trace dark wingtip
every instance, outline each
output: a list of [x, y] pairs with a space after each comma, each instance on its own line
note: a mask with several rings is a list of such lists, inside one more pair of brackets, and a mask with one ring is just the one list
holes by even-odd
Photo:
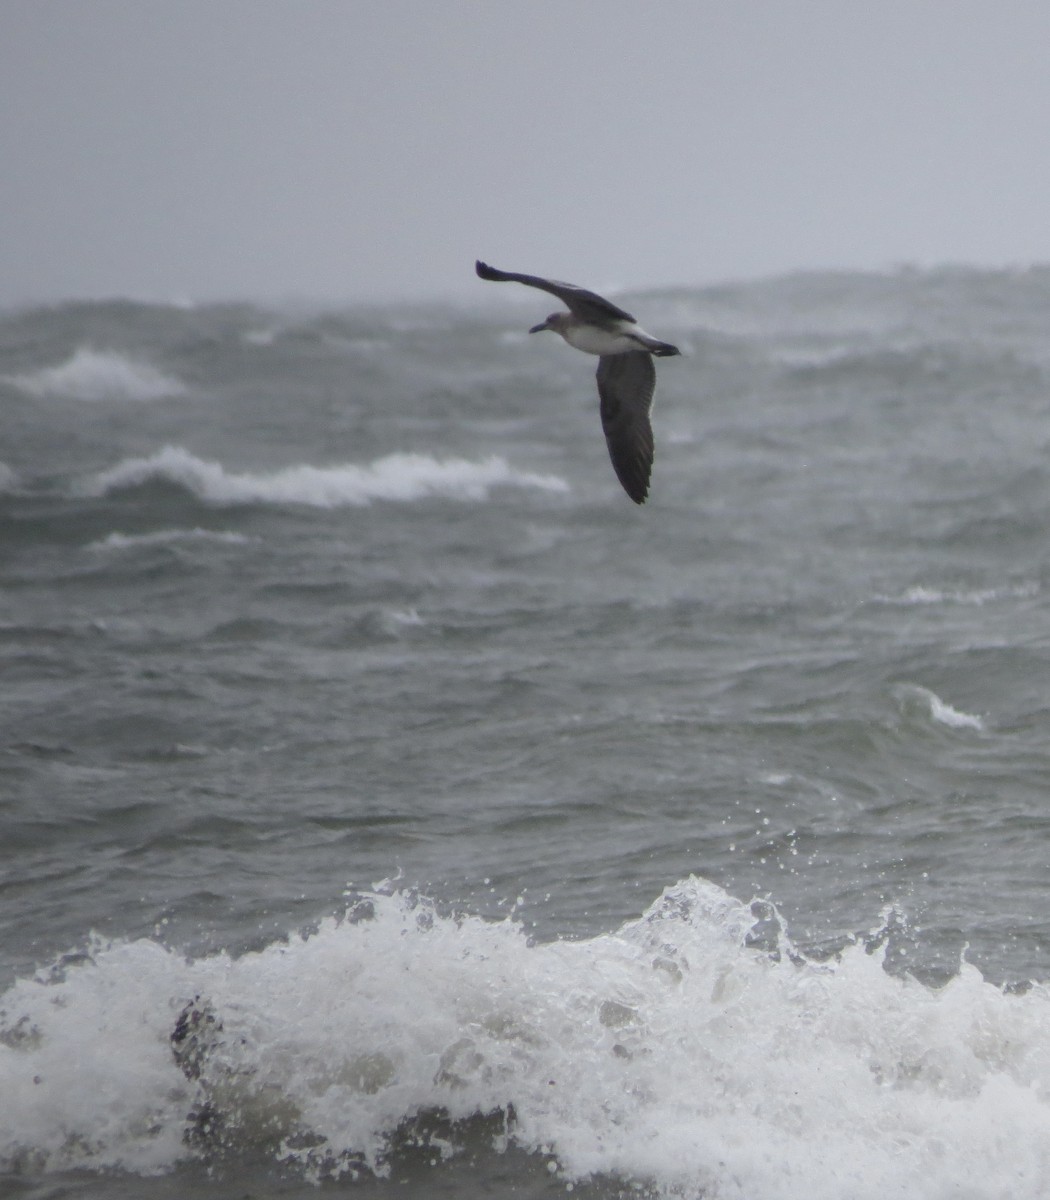
[[649, 492], [650, 479], [647, 472], [638, 474], [633, 476], [619, 468], [614, 461], [614, 467], [624, 491], [635, 504], [640, 506], [646, 502]]
[[479, 258], [475, 264], [476, 274], [481, 278], [487, 280], [498, 280], [499, 276], [497, 271]]
[[645, 478], [635, 481], [631, 489], [625, 489], [631, 500], [639, 506], [645, 503], [648, 497], [650, 478]]

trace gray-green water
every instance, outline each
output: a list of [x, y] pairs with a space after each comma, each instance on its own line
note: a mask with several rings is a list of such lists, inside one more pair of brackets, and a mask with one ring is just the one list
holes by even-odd
[[[320, 1176], [333, 1191], [491, 1196], [656, 1190], [755, 1199], [903, 1194], [1038, 1197], [1050, 1186], [1050, 932], [1046, 901], [1050, 854], [1050, 614], [1046, 557], [1050, 272], [950, 272], [811, 276], [629, 298], [645, 325], [688, 351], [658, 366], [654, 487], [640, 510], [623, 497], [604, 452], [589, 359], [524, 332], [550, 306], [530, 295], [483, 297], [477, 307], [326, 311], [99, 303], [8, 313], [0, 319], [0, 738], [0, 1180], [22, 1195], [285, 1195]], [[183, 1078], [166, 1041], [182, 1005], [199, 994], [216, 1006], [225, 1034], [203, 1081]], [[190, 1136], [203, 1089], [234, 1113], [212, 1144]], [[419, 1113], [432, 1124], [424, 1152], [406, 1145]]]

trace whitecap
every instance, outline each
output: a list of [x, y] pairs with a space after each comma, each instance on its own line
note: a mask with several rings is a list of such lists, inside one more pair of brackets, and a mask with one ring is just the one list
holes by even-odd
[[394, 631], [402, 628], [421, 627], [426, 623], [415, 607], [404, 609], [386, 609], [383, 614], [384, 622], [389, 630]]
[[984, 721], [980, 716], [957, 709], [943, 700], [934, 692], [927, 688], [911, 684], [898, 685], [895, 690], [898, 700], [904, 709], [917, 705], [926, 712], [931, 719], [950, 728], [984, 730]]
[[112, 532], [105, 537], [89, 543], [85, 548], [90, 551], [123, 551], [136, 548], [168, 545], [181, 542], [209, 542], [228, 545], [246, 545], [253, 539], [234, 531], [217, 531], [196, 527], [191, 529], [178, 529], [160, 530], [142, 534], [127, 534], [117, 531]]
[[950, 604], [980, 607], [1004, 599], [1026, 599], [1039, 593], [1039, 584], [1033, 580], [1000, 587], [965, 589], [941, 588], [924, 585], [916, 585], [894, 595], [879, 594], [874, 598], [877, 602], [890, 605], [911, 606], [933, 606]]
[[183, 394], [186, 388], [180, 381], [163, 373], [146, 361], [113, 351], [97, 350], [89, 346], [80, 346], [66, 363], [29, 373], [7, 377], [7, 381], [32, 396], [62, 396], [91, 401], [111, 400], [150, 401]]
[[512, 486], [559, 492], [568, 491], [566, 482], [555, 476], [519, 471], [498, 456], [475, 460], [406, 453], [389, 454], [363, 466], [351, 464], [323, 467], [304, 465], [286, 467], [270, 473], [231, 472], [216, 462], [203, 460], [179, 446], [168, 446], [148, 457], [128, 459], [85, 480], [80, 488], [86, 495], [103, 495], [159, 479], [178, 484], [211, 504], [298, 504], [321, 508], [367, 505], [376, 500], [408, 502], [438, 496], [464, 500], [486, 500], [492, 488]]
[[[885, 972], [881, 951], [856, 943], [829, 963], [749, 948], [756, 913], [711, 883], [691, 877], [668, 889], [641, 918], [588, 940], [534, 943], [515, 922], [443, 915], [425, 898], [391, 889], [357, 896], [345, 918], [237, 958], [221, 953], [191, 961], [149, 940], [100, 944], [54, 975], [17, 981], [0, 999], [0, 1093], [5, 1097], [0, 1162], [40, 1161], [49, 1166], [162, 1170], [190, 1154], [182, 1139], [188, 1113], [205, 1101], [233, 1111], [226, 1150], [284, 1140], [274, 1154], [324, 1173], [360, 1166], [387, 1173], [395, 1131], [421, 1114], [442, 1112], [455, 1122], [503, 1111], [507, 1143], [541, 1154], [565, 1185], [602, 1175], [660, 1194], [779, 1200], [873, 1200], [913, 1194], [1043, 1200], [1050, 1124], [1050, 991], [1007, 994], [967, 965], [939, 989]], [[173, 1060], [169, 1038], [181, 1007], [198, 996], [210, 1006], [217, 1042], [203, 1045], [199, 1079], [186, 1079]]]
[[936, 694], [930, 692], [930, 711], [933, 719], [954, 728], [970, 728], [979, 730], [984, 728], [983, 722], [980, 716], [961, 711], [941, 700]]

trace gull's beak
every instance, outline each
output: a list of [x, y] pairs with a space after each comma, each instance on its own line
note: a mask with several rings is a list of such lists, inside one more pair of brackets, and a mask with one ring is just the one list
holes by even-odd
[[543, 331], [549, 328], [548, 321], [543, 322], [529, 329], [530, 334]]

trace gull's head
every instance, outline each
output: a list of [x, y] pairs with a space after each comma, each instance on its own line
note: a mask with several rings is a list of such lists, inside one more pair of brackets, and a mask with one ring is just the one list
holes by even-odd
[[549, 315], [544, 322], [543, 322], [529, 329], [529, 334], [546, 330], [550, 330], [561, 333], [566, 326], [566, 322], [571, 320], [571, 314], [564, 312], [556, 312]]

